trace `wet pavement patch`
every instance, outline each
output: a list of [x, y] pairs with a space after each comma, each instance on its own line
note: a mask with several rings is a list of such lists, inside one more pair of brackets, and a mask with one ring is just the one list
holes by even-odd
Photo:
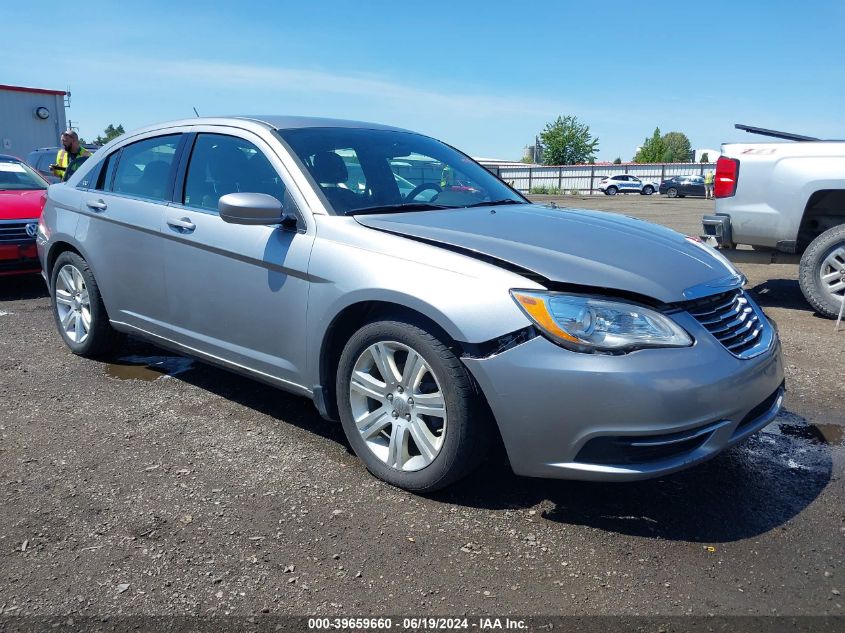
[[115, 363], [106, 364], [106, 377], [122, 380], [132, 380], [153, 381], [174, 376], [191, 370], [194, 366], [194, 360], [189, 358], [177, 356], [128, 356], [119, 358]]
[[784, 435], [809, 440], [818, 444], [826, 444], [836, 446], [845, 445], [845, 426], [830, 424], [808, 424], [804, 425], [792, 424], [779, 424], [779, 430]]

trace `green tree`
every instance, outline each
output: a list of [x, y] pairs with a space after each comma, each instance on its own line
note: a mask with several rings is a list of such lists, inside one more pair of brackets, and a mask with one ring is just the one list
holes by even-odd
[[651, 137], [646, 138], [634, 157], [632, 162], [639, 163], [657, 163], [662, 161], [665, 148], [659, 127], [656, 127]]
[[590, 134], [589, 126], [578, 121], [576, 116], [567, 115], [558, 117], [555, 121], [548, 123], [540, 135], [543, 163], [547, 165], [582, 164], [594, 161], [599, 141]]
[[664, 150], [662, 162], [672, 163], [683, 162], [690, 162], [692, 155], [691, 145], [688, 138], [684, 133], [678, 132], [668, 132], [663, 137]]
[[634, 158], [635, 163], [660, 163], [687, 162], [691, 160], [692, 153], [690, 141], [684, 133], [678, 132], [669, 132], [662, 135], [658, 126], [650, 137], [646, 138]]
[[124, 127], [120, 123], [116, 128], [113, 124], [109, 124], [104, 131], [104, 136], [100, 136], [98, 135], [94, 142], [99, 145], [103, 145], [125, 133]]
[[709, 155], [707, 152], [703, 152], [705, 153], [702, 153], [700, 160], [701, 163], [708, 163], [709, 161]]
[[613, 164], [621, 164], [622, 162], [621, 157], [618, 157], [614, 159]]

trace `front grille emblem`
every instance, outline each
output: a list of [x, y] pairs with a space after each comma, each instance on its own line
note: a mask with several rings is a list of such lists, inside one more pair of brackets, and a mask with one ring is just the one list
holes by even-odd
[[30, 223], [27, 223], [25, 229], [27, 235], [32, 238], [36, 237], [38, 230], [38, 224], [34, 222]]

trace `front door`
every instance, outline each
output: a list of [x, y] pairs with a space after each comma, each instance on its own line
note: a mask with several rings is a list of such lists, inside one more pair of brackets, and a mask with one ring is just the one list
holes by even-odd
[[217, 213], [218, 200], [223, 195], [235, 192], [257, 192], [276, 196], [290, 212], [296, 207], [279, 159], [261, 139], [247, 132], [233, 131], [229, 134], [199, 132], [194, 138], [188, 161], [181, 170], [184, 186], [177, 186], [177, 201], [166, 212], [161, 228], [167, 239], [166, 259], [167, 318], [174, 340], [193, 349], [284, 382], [299, 384], [305, 365], [305, 322], [308, 291], [307, 268], [314, 236], [313, 222], [307, 227], [302, 215], [297, 227], [235, 225], [224, 222]]

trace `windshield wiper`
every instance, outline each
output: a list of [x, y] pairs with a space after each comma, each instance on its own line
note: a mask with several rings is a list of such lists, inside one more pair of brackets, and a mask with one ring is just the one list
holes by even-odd
[[484, 206], [490, 206], [510, 204], [518, 204], [520, 205], [528, 203], [519, 200], [511, 199], [500, 199], [502, 200], [487, 201], [470, 204], [465, 206], [465, 208], [468, 208]]
[[349, 215], [375, 213], [384, 213], [414, 211], [437, 210], [452, 208], [446, 206], [427, 203], [406, 203], [404, 204], [396, 204], [376, 206], [352, 209], [346, 213]]

